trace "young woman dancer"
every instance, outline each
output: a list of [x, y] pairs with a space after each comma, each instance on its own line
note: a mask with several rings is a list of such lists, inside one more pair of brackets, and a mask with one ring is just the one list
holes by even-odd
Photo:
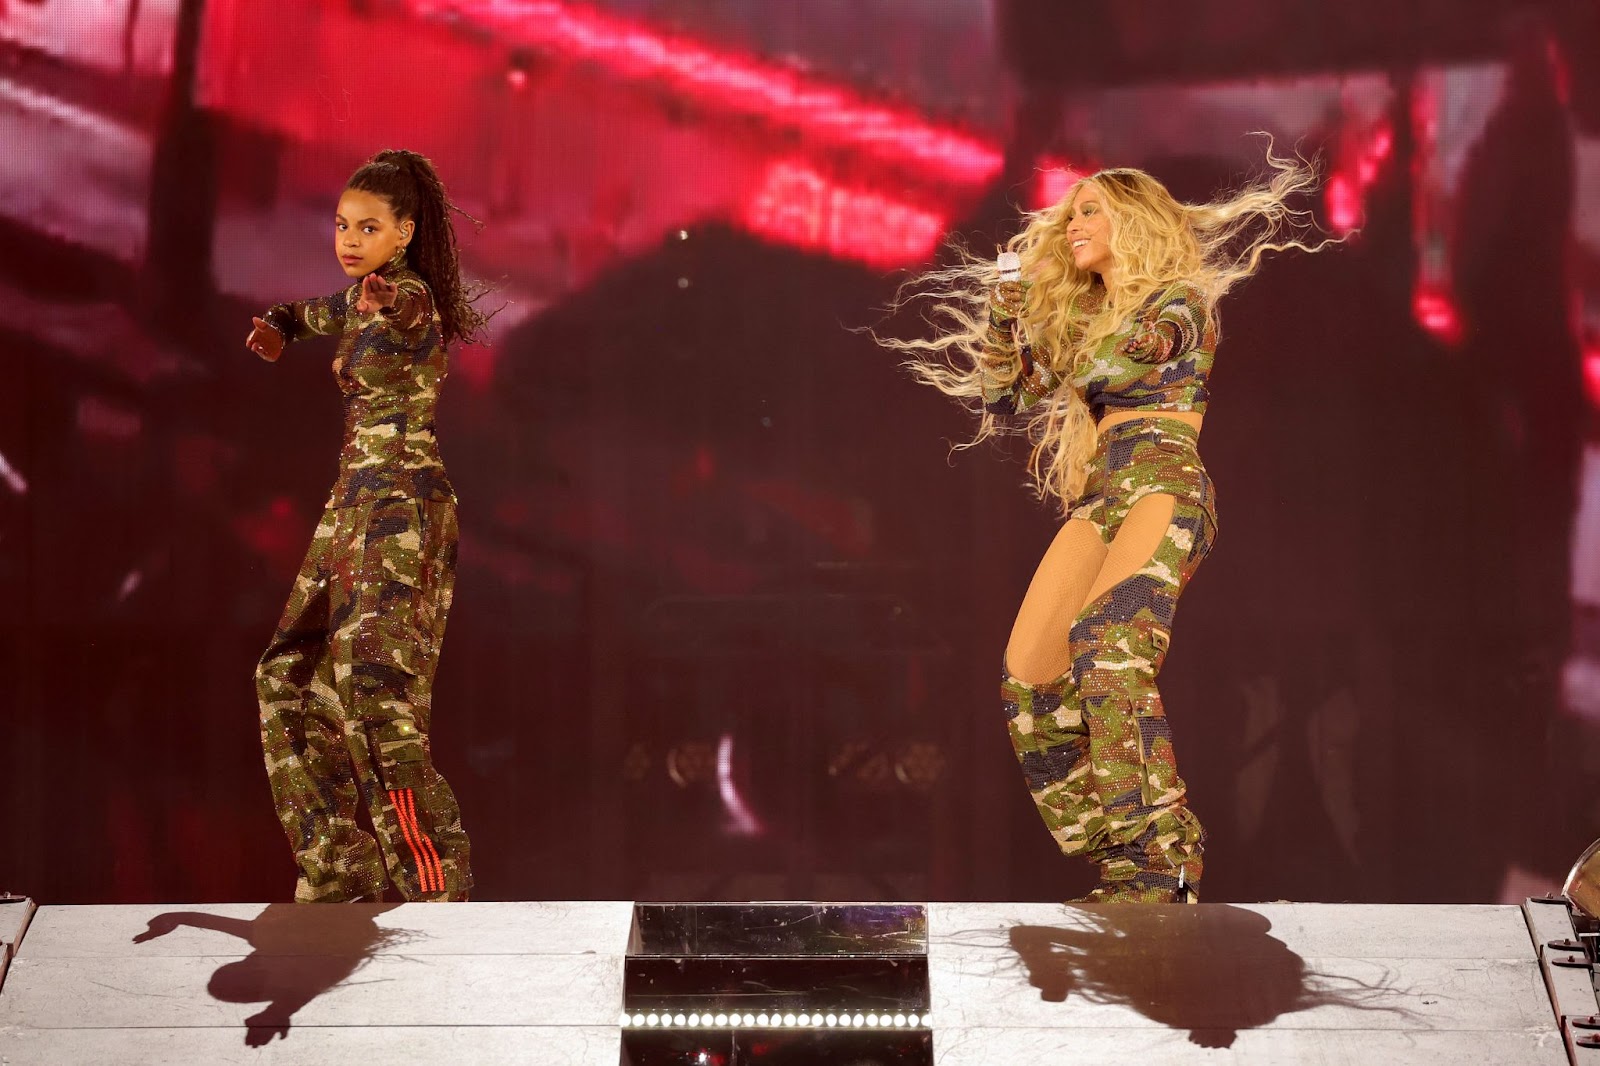
[[[255, 322], [246, 345], [264, 359], [276, 361], [284, 344], [317, 334], [340, 337], [332, 368], [344, 401], [344, 439], [337, 480], [275, 634], [256, 671], [262, 738], [272, 794], [300, 870], [295, 899], [302, 901], [379, 901], [388, 879], [407, 900], [465, 900], [472, 883], [468, 845], [454, 794], [432, 763], [430, 743], [431, 688], [452, 595], [457, 546], [456, 501], [436, 445], [435, 412], [451, 341], [471, 339], [484, 323], [461, 279], [449, 198], [429, 159], [409, 151], [384, 151], [356, 170], [337, 202], [334, 251], [352, 285], [328, 297], [274, 306]], [[358, 803], [365, 803], [377, 840], [357, 824]]]
[[1215, 204], [1180, 204], [1155, 178], [1135, 169], [1104, 170], [1078, 182], [1059, 203], [1032, 214], [996, 265], [974, 259], [924, 275], [917, 294], [935, 299], [941, 334], [932, 340], [885, 342], [914, 356], [911, 367], [920, 379], [982, 410], [977, 442], [1000, 430], [1000, 418], [1017, 416], [1033, 445], [1029, 466], [1039, 494], [1059, 498], [1067, 518], [1027, 589], [1006, 650], [1001, 693], [1013, 746], [1036, 805], [1064, 854], [1085, 854], [1100, 865], [1100, 881], [1085, 902], [1197, 902], [1202, 868], [1202, 826], [1189, 810], [1156, 677], [1167, 653], [1177, 600], [1212, 545], [1216, 529], [1215, 494], [1197, 449], [1218, 333], [1216, 303], [1230, 287], [1254, 273], [1267, 250], [1321, 248], [1301, 242], [1310, 216], [1286, 202], [1317, 183], [1311, 169], [1268, 153], [1271, 177]]

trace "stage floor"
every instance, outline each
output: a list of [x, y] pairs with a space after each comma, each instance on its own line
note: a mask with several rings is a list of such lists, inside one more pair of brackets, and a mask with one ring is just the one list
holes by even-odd
[[[994, 903], [929, 905], [929, 954], [935, 1060], [944, 1066], [1044, 1063], [1450, 1064], [1563, 1064], [1568, 1058], [1524, 907], [1270, 904], [1133, 907]], [[619, 1060], [622, 971], [632, 912], [628, 902], [487, 903], [303, 907], [284, 905], [40, 907], [21, 936], [0, 990], [0, 1064], [448, 1062], [615, 1066]], [[15, 940], [24, 904], [0, 908], [0, 941]]]

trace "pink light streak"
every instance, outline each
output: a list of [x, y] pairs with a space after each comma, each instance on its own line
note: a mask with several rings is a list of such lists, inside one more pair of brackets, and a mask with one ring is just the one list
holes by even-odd
[[1041, 161], [1033, 186], [1033, 209], [1040, 210], [1053, 205], [1061, 200], [1078, 180], [1085, 176], [1088, 172], [1063, 161], [1049, 159]]
[[520, 43], [595, 63], [626, 80], [659, 82], [721, 112], [759, 116], [778, 124], [798, 128], [815, 137], [864, 151], [884, 161], [925, 171], [929, 180], [979, 184], [995, 175], [1003, 164], [1000, 151], [984, 140], [927, 121], [913, 110], [870, 103], [847, 89], [741, 55], [718, 51], [687, 37], [667, 35], [632, 21], [559, 0], [411, 0], [410, 10], [423, 17], [460, 17], [490, 26]]
[[120, 586], [117, 597], [117, 602], [124, 602], [136, 592], [141, 585], [143, 580], [142, 570], [134, 569], [127, 574]]
[[724, 734], [719, 741], [717, 756], [717, 776], [719, 796], [729, 819], [728, 830], [732, 835], [749, 836], [759, 835], [763, 830], [761, 823], [741, 797], [733, 780], [732, 766], [733, 738], [732, 734]]
[[888, 269], [927, 258], [947, 228], [945, 218], [868, 189], [840, 186], [802, 162], [786, 161], [774, 164], [747, 209], [743, 223], [757, 236]]
[[1331, 225], [1341, 234], [1347, 234], [1356, 228], [1361, 219], [1363, 202], [1361, 186], [1344, 173], [1337, 173], [1330, 176], [1325, 189], [1325, 200]]
[[1585, 388], [1589, 401], [1596, 409], [1600, 409], [1600, 343], [1586, 347], [1582, 354], [1582, 363]]
[[1350, 233], [1359, 226], [1363, 215], [1367, 192], [1377, 179], [1383, 164], [1389, 157], [1393, 149], [1393, 130], [1386, 124], [1375, 130], [1368, 141], [1357, 149], [1353, 158], [1330, 176], [1325, 188], [1325, 201], [1330, 223], [1336, 232], [1342, 235]]
[[0, 453], [0, 479], [17, 495], [25, 495], [28, 490], [28, 484], [26, 480], [8, 461], [4, 455]]
[[1458, 310], [1453, 301], [1443, 294], [1426, 290], [1418, 290], [1413, 299], [1413, 315], [1418, 324], [1438, 339], [1452, 346], [1459, 344], [1462, 338], [1463, 329]]

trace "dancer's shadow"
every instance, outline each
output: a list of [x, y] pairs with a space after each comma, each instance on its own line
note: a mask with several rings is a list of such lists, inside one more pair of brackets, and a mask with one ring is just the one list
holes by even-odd
[[148, 929], [133, 938], [134, 943], [144, 943], [170, 933], [180, 926], [214, 930], [236, 936], [250, 945], [252, 954], [221, 966], [208, 982], [208, 991], [217, 1000], [232, 1003], [267, 1003], [263, 1009], [246, 1019], [246, 1045], [263, 1046], [276, 1037], [288, 1038], [292, 1016], [313, 999], [347, 980], [382, 948], [416, 936], [411, 931], [383, 929], [376, 924], [376, 917], [400, 903], [334, 905], [270, 904], [254, 919], [240, 919], [193, 911], [180, 911], [158, 915], [150, 920]]
[[1081, 924], [1074, 927], [1014, 926], [1008, 939], [1045, 1002], [1064, 1002], [1075, 993], [1094, 1003], [1121, 1004], [1174, 1029], [1189, 1029], [1191, 1042], [1207, 1048], [1231, 1048], [1240, 1030], [1260, 1027], [1285, 1014], [1332, 1005], [1364, 1010], [1405, 1011], [1397, 1005], [1380, 1005], [1379, 998], [1404, 995], [1386, 983], [1367, 985], [1353, 978], [1318, 974], [1280, 940], [1269, 935], [1271, 923], [1265, 916], [1237, 907], [1103, 905], [1073, 909]]

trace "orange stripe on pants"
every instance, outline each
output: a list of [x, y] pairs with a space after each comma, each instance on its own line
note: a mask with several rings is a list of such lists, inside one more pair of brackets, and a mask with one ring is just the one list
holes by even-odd
[[445, 879], [440, 860], [438, 854], [430, 837], [422, 831], [416, 820], [414, 792], [407, 790], [407, 800], [410, 810], [413, 829], [431, 859], [431, 864], [434, 875], [434, 891], [445, 891]]
[[390, 800], [396, 811], [396, 817], [403, 836], [412, 854], [420, 885], [421, 891], [432, 891], [430, 872], [417, 841], [420, 831], [414, 826], [414, 815], [407, 805], [411, 797], [411, 789], [389, 790]]

